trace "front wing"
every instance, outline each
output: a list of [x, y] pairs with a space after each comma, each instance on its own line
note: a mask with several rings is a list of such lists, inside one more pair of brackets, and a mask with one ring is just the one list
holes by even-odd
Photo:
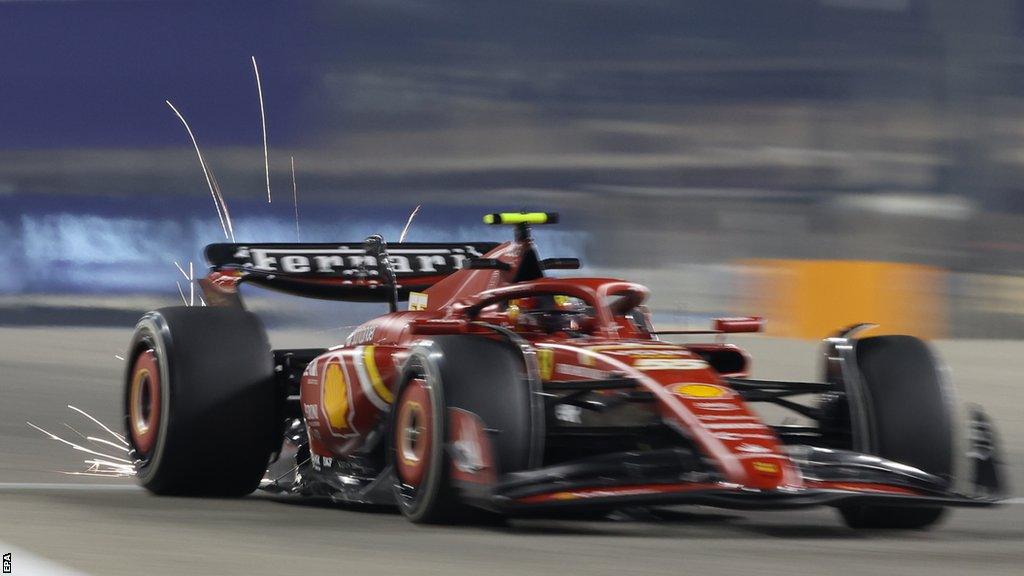
[[610, 454], [565, 464], [507, 475], [499, 484], [484, 492], [464, 485], [466, 495], [478, 505], [509, 514], [539, 510], [574, 508], [608, 509], [640, 505], [695, 504], [738, 509], [790, 509], [824, 505], [831, 506], [866, 503], [906, 506], [991, 506], [1000, 502], [1002, 494], [976, 486], [977, 493], [971, 496], [947, 491], [948, 481], [915, 468], [876, 457], [847, 451], [792, 445], [790, 456], [803, 474], [800, 485], [774, 490], [759, 490], [725, 482], [704, 458], [685, 449], [677, 449]]

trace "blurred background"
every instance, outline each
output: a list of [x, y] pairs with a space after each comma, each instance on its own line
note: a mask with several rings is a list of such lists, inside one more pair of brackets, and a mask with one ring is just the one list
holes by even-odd
[[[203, 245], [226, 240], [189, 135], [165, 99], [186, 117], [230, 209], [237, 241], [357, 242], [376, 232], [395, 242], [415, 206], [409, 241], [505, 240], [512, 230], [481, 224], [484, 212], [522, 209], [560, 211], [563, 223], [535, 230], [544, 257], [581, 257], [587, 274], [623, 277], [650, 285], [655, 321], [661, 329], [705, 326], [716, 316], [764, 314], [770, 334], [735, 338], [753, 358], [753, 378], [820, 380], [818, 339], [845, 324], [868, 321], [930, 339], [953, 373], [959, 399], [985, 405], [1002, 434], [1011, 482], [1024, 476], [1024, 354], [1024, 0], [502, 0], [194, 1], [0, 0], [0, 553], [14, 552], [14, 574], [83, 574], [29, 566], [33, 553], [93, 574], [169, 574], [336, 573], [340, 565], [363, 574], [667, 574], [686, 567], [710, 574], [914, 574], [1020, 574], [1024, 536], [1020, 500], [999, 510], [958, 510], [947, 524], [924, 536], [851, 533], [826, 510], [773, 514], [688, 510], [662, 520], [640, 515], [618, 523], [540, 521], [504, 528], [411, 527], [398, 515], [283, 504], [264, 497], [228, 500], [147, 497], [128, 479], [82, 476], [87, 457], [25, 423], [71, 440], [105, 432], [71, 405], [120, 431], [124, 348], [140, 313], [190, 299], [190, 286], [175, 264], [204, 273]], [[342, 341], [353, 325], [385, 311], [383, 306], [305, 300], [255, 291], [245, 299], [267, 321], [275, 348], [324, 347]], [[260, 108], [252, 57], [258, 62], [265, 108], [272, 203], [268, 203]]]
[[[376, 231], [395, 241], [412, 208], [422, 205], [408, 240], [499, 239], [509, 233], [480, 226], [480, 213], [497, 209], [544, 209], [562, 212], [564, 224], [540, 233], [547, 256], [581, 255], [589, 273], [615, 275], [648, 283], [656, 293], [651, 305], [662, 324], [698, 324], [717, 314], [762, 313], [777, 335], [818, 338], [840, 323], [864, 319], [929, 337], [1024, 338], [1024, 79], [1024, 1], [880, 0], [553, 1], [127, 2], [82, 0], [74, 2], [0, 1], [0, 308], [0, 324], [97, 323], [131, 326], [140, 310], [178, 300], [176, 261], [203, 269], [201, 246], [225, 239], [188, 134], [164, 101], [171, 100], [189, 122], [226, 198], [239, 242], [296, 240], [290, 159], [294, 157], [301, 240], [355, 242]], [[260, 108], [250, 56], [258, 59], [265, 101], [273, 203], [266, 202]], [[270, 300], [271, 323], [292, 318], [292, 300]]]

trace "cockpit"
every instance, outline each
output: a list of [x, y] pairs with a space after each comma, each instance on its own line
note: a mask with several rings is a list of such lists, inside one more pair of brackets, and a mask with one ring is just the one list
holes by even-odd
[[637, 284], [609, 279], [577, 278], [573, 279], [547, 279], [494, 290], [470, 308], [470, 315], [475, 308], [477, 320], [509, 328], [521, 334], [570, 338], [583, 338], [592, 336], [642, 338], [651, 338], [650, 314], [643, 304], [647, 296], [647, 289]]

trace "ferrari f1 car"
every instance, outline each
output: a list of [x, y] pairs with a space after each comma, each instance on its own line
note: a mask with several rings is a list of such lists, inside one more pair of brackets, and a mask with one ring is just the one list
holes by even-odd
[[[128, 350], [123, 399], [124, 422], [139, 483], [154, 494], [240, 496], [262, 489], [340, 501], [395, 505], [412, 522], [441, 522], [487, 514], [504, 516], [572, 509], [583, 511], [675, 504], [696, 504], [745, 509], [784, 509], [823, 505], [835, 507], [850, 527], [922, 529], [936, 523], [950, 506], [983, 506], [997, 503], [1004, 493], [992, 425], [979, 409], [969, 418], [966, 443], [956, 441], [954, 400], [944, 372], [926, 343], [908, 336], [856, 337], [864, 325], [843, 329], [824, 341], [822, 380], [813, 383], [748, 379], [750, 358], [740, 349], [721, 340], [722, 333], [760, 331], [758, 318], [717, 319], [709, 343], [674, 344], [663, 340], [644, 305], [647, 288], [617, 279], [550, 277], [549, 270], [579, 268], [577, 258], [539, 258], [529, 226], [555, 222], [556, 214], [506, 213], [485, 216], [485, 223], [515, 225], [515, 240], [503, 243], [387, 244], [378, 235], [354, 244], [210, 244], [205, 251], [212, 270], [200, 281], [208, 307], [168, 307], [146, 314], [137, 325]], [[389, 303], [391, 312], [363, 323], [340, 345], [329, 348], [272, 350], [260, 321], [243, 307], [239, 289], [244, 283], [312, 298]], [[794, 410], [806, 424], [770, 425], [751, 409], [758, 402]], [[963, 447], [971, 464], [955, 486], [955, 464]]]

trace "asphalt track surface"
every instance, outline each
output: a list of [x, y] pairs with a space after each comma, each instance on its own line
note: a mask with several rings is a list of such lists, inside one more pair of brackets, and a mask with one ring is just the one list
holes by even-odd
[[[693, 507], [589, 521], [564, 519], [518, 520], [500, 527], [415, 527], [388, 510], [346, 508], [323, 503], [299, 503], [258, 495], [239, 500], [158, 498], [133, 487], [131, 482], [59, 474], [80, 469], [84, 456], [26, 426], [27, 420], [71, 439], [76, 436], [64, 423], [89, 436], [101, 430], [65, 407], [72, 403], [107, 423], [116, 423], [122, 349], [128, 340], [128, 330], [104, 329], [0, 328], [0, 553], [12, 552], [13, 574], [399, 574], [822, 574], [1024, 574], [1024, 505], [1017, 503], [994, 509], [955, 511], [941, 526], [927, 532], [897, 534], [848, 530], [830, 509], [752, 513]], [[963, 400], [984, 405], [1000, 427], [1011, 477], [1024, 479], [1024, 342], [939, 342]], [[816, 357], [814, 343], [748, 338], [741, 341], [754, 355], [756, 378], [814, 378]], [[342, 334], [292, 332], [271, 336], [279, 347], [331, 344]]]

